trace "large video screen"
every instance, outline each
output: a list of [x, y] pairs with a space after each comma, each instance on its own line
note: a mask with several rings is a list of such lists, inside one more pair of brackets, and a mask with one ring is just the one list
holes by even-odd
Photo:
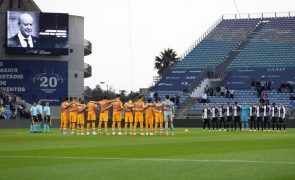
[[68, 55], [69, 47], [68, 41], [69, 29], [69, 15], [64, 13], [41, 13], [37, 12], [17, 11], [7, 11], [7, 39], [6, 50], [7, 54], [24, 55], [28, 54], [45, 55]]

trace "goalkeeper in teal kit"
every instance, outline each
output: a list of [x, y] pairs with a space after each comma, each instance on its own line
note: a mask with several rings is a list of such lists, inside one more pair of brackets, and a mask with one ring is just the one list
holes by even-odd
[[244, 100], [241, 108], [242, 112], [242, 127], [243, 131], [244, 129], [249, 127], [248, 120], [248, 116], [250, 107], [247, 105], [246, 106], [246, 102]]

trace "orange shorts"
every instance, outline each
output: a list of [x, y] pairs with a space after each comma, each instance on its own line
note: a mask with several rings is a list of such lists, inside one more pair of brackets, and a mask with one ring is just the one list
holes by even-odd
[[87, 120], [90, 121], [95, 121], [96, 119], [96, 114], [92, 112], [88, 112], [87, 116]]
[[72, 123], [76, 123], [77, 121], [77, 113], [75, 112], [70, 112], [69, 117], [70, 122]]
[[61, 113], [61, 126], [62, 128], [66, 128], [66, 126], [68, 122], [68, 117], [67, 113]]
[[99, 121], [103, 122], [107, 122], [108, 120], [108, 112], [104, 113], [100, 113]]
[[129, 123], [128, 122], [132, 123], [133, 121], [133, 116], [132, 112], [126, 112], [125, 115], [125, 123]]
[[163, 123], [163, 114], [161, 113], [155, 113], [155, 122], [158, 123]]
[[117, 111], [113, 112], [113, 114], [112, 121], [119, 122], [121, 122], [122, 118], [121, 111]]
[[150, 125], [154, 124], [154, 117], [152, 116], [146, 116], [145, 122], [146, 124], [150, 124]]
[[135, 112], [135, 122], [137, 123], [138, 122], [142, 123], [143, 121], [143, 113], [141, 112]]
[[85, 122], [84, 118], [85, 120], [84, 115], [85, 114], [78, 114], [77, 117], [77, 124], [82, 124], [82, 126]]

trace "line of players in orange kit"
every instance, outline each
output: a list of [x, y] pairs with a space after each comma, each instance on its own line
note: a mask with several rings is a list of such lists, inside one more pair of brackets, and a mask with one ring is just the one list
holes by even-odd
[[[68, 125], [69, 123], [70, 130], [70, 134], [74, 135], [76, 127], [77, 127], [76, 135], [84, 135], [85, 115], [87, 111], [86, 134], [89, 135], [92, 128], [92, 135], [99, 135], [103, 134], [108, 135], [109, 110], [111, 107], [113, 111], [112, 118], [112, 134], [115, 135], [127, 135], [129, 126], [129, 135], [137, 135], [137, 127], [139, 123], [140, 135], [144, 135], [144, 121], [145, 123], [145, 135], [156, 135], [159, 127], [160, 129], [160, 135], [163, 135], [163, 112], [164, 108], [159, 98], [158, 97], [153, 104], [151, 99], [148, 99], [146, 105], [143, 100], [145, 98], [142, 96], [134, 103], [130, 100], [124, 104], [120, 101], [120, 95], [117, 95], [115, 100], [107, 100], [105, 96], [101, 101], [90, 101], [86, 105], [83, 99], [80, 99], [79, 102], [74, 98], [70, 98], [66, 97], [64, 101], [61, 105], [61, 133], [66, 134]], [[96, 110], [99, 105], [100, 111], [98, 127], [98, 131], [96, 134]], [[125, 121], [124, 132], [122, 132], [121, 127], [122, 115], [122, 111], [125, 111]], [[104, 129], [102, 133], [102, 125]], [[144, 117], [144, 112], [145, 114], [145, 120]]]

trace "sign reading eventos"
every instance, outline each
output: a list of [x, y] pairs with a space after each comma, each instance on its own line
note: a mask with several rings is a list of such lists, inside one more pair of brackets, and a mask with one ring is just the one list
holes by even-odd
[[53, 105], [59, 105], [63, 98], [67, 96], [68, 88], [68, 62], [52, 61], [40, 61], [22, 60], [12, 61], [6, 60], [4, 61], [0, 61], [0, 89], [6, 91], [10, 92], [21, 97], [29, 103], [31, 103], [39, 99], [45, 101], [49, 101]]

